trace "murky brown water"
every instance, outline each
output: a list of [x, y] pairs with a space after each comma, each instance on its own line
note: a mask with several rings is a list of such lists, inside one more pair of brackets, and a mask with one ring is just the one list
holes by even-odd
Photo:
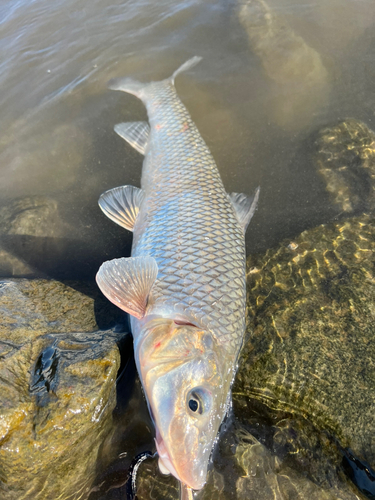
[[[141, 80], [159, 79], [169, 76], [182, 62], [196, 54], [204, 58], [198, 67], [176, 79], [177, 90], [214, 155], [228, 191], [252, 193], [257, 185], [262, 186], [259, 207], [246, 237], [248, 252], [264, 251], [286, 237], [293, 238], [305, 229], [333, 219], [340, 212], [332, 204], [312, 159], [312, 147], [317, 130], [344, 118], [353, 117], [375, 129], [375, 0], [270, 0], [260, 9], [247, 11], [245, 2], [219, 0], [191, 1], [151, 0], [2, 0], [0, 7], [0, 208], [16, 199], [35, 196], [52, 199], [53, 210], [51, 226], [32, 233], [13, 232], [0, 242], [5, 253], [15, 255], [22, 264], [0, 263], [0, 275], [45, 275], [56, 278], [92, 279], [102, 261], [129, 254], [132, 236], [107, 220], [97, 206], [98, 197], [105, 190], [123, 184], [139, 185], [142, 157], [113, 132], [113, 126], [119, 122], [145, 119], [143, 104], [132, 96], [107, 90], [107, 81], [113, 77], [128, 75]], [[149, 424], [147, 413], [134, 404], [123, 426], [141, 411], [144, 431]], [[147, 436], [129, 446], [129, 453], [136, 453], [153, 440], [151, 432]]]

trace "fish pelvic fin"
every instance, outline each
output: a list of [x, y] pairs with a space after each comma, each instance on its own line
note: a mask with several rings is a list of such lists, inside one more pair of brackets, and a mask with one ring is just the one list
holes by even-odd
[[105, 215], [113, 221], [128, 230], [133, 231], [135, 223], [137, 219], [141, 204], [144, 197], [144, 193], [141, 189], [128, 185], [111, 189], [102, 194], [99, 199], [99, 206]]
[[[148, 87], [156, 82], [147, 83], [143, 83], [138, 81], [131, 78], [116, 78], [109, 81], [108, 86], [109, 89], [123, 91], [131, 94], [141, 99]], [[172, 76], [164, 81], [173, 83], [177, 75], [190, 69], [196, 65], [201, 61], [202, 57], [198, 56], [194, 56], [181, 65], [172, 75]]]
[[150, 132], [150, 127], [147, 122], [125, 122], [115, 125], [114, 128], [115, 132], [126, 141], [135, 149], [140, 153], [144, 155], [146, 150]]

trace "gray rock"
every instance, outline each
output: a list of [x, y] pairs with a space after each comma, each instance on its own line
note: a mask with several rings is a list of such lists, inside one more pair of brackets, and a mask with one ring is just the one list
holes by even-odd
[[[269, 450], [243, 427], [237, 425], [234, 429], [230, 445], [235, 452], [233, 457], [236, 467], [240, 467], [242, 473], [238, 474], [235, 487], [236, 495], [231, 497], [241, 500], [252, 498], [261, 498], [265, 500], [275, 500], [293, 499], [304, 500], [309, 498], [319, 500], [355, 500], [361, 498], [351, 491], [346, 484], [337, 480], [330, 484], [318, 484], [309, 479], [302, 471], [298, 471], [288, 466], [288, 455], [282, 458]], [[210, 498], [207, 493], [203, 498], [208, 500]]]
[[23, 280], [4, 280], [0, 282], [0, 314], [2, 319], [0, 330], [0, 496], [4, 500], [78, 499], [86, 497], [95, 475], [98, 452], [105, 438], [110, 434], [112, 425], [112, 412], [116, 403], [115, 382], [120, 363], [120, 356], [116, 342], [119, 336], [112, 331], [104, 332], [94, 331], [97, 327], [94, 311], [94, 300], [70, 287], [55, 281]]

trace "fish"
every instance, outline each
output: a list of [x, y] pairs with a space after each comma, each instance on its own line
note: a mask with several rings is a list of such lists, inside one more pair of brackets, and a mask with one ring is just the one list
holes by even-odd
[[135, 361], [155, 430], [155, 441], [161, 473], [174, 475], [180, 482], [187, 497], [204, 486], [212, 451], [217, 440], [218, 431], [231, 403], [230, 391], [245, 330], [246, 287], [245, 276], [245, 231], [255, 211], [259, 196], [259, 186], [252, 197], [239, 193], [227, 193], [212, 155], [175, 89], [175, 78], [200, 62], [201, 58], [196, 56], [186, 61], [166, 80], [143, 83], [127, 77], [110, 81], [109, 89], [127, 92], [142, 100], [147, 110], [148, 122], [132, 122], [115, 125], [114, 130], [144, 157], [140, 188], [128, 185], [113, 188], [102, 194], [99, 200], [100, 209], [113, 221], [133, 233], [131, 257], [118, 258], [102, 263], [95, 278], [100, 289], [110, 301], [129, 314], [134, 344]]

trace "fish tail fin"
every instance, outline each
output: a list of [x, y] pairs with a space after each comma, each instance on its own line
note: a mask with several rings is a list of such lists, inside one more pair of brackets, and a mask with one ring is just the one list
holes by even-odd
[[174, 84], [174, 81], [177, 75], [190, 69], [197, 65], [202, 59], [202, 57], [198, 56], [194, 56], [181, 65], [172, 75], [169, 80]]
[[131, 78], [126, 77], [124, 78], [115, 78], [110, 80], [108, 84], [108, 88], [112, 90], [117, 90], [126, 92], [134, 95], [137, 97], [141, 98], [142, 91], [150, 84], [140, 82]]
[[[138, 81], [131, 78], [125, 77], [127, 78], [116, 78], [109, 81], [108, 88], [112, 90], [118, 90], [126, 92], [132, 94], [141, 99], [144, 92], [152, 83], [143, 83]], [[172, 82], [174, 85], [174, 81], [177, 75], [183, 72], [188, 70], [193, 67], [201, 61], [202, 57], [194, 56], [183, 64], [173, 73], [171, 77], [164, 81]]]

